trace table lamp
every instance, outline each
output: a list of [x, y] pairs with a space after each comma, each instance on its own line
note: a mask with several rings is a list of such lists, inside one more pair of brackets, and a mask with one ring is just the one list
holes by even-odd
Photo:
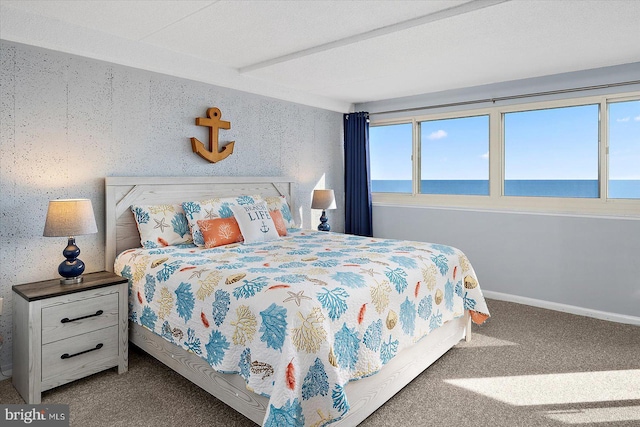
[[325, 210], [332, 209], [336, 209], [336, 206], [334, 192], [333, 190], [314, 190], [313, 195], [311, 209], [322, 209], [322, 214], [320, 218], [320, 223], [318, 227], [318, 231], [330, 231], [330, 226], [328, 223], [328, 219]]
[[89, 234], [98, 233], [91, 201], [88, 199], [58, 199], [49, 202], [43, 237], [68, 237], [68, 245], [63, 251], [66, 260], [61, 263], [58, 268], [58, 272], [63, 278], [59, 280], [61, 284], [74, 284], [82, 282], [82, 274], [85, 269], [85, 265], [78, 257], [80, 253], [80, 249], [75, 245], [75, 236]]

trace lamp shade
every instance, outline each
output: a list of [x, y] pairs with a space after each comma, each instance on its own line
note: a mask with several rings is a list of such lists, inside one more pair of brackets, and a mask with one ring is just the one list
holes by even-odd
[[60, 199], [50, 201], [49, 203], [43, 236], [50, 237], [61, 237], [65, 236], [69, 237], [73, 236], [97, 233], [97, 227], [91, 201], [88, 199]]
[[314, 190], [311, 208], [314, 209], [336, 209], [336, 205], [335, 200], [334, 191], [329, 189], [330, 190]]

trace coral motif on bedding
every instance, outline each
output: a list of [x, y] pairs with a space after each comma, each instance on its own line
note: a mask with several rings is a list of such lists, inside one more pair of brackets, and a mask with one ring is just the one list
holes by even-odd
[[281, 211], [277, 210], [270, 210], [269, 212], [271, 217], [273, 221], [279, 236], [286, 236], [287, 234], [287, 226], [284, 219], [282, 214]]
[[182, 205], [188, 224], [191, 233], [193, 237], [193, 243], [200, 247], [205, 246], [205, 241], [197, 221], [218, 218], [229, 218], [234, 216], [230, 206], [253, 204], [263, 199], [260, 195], [242, 195], [237, 197], [215, 198], [207, 200], [182, 202]]
[[272, 196], [270, 197], [265, 197], [264, 199], [268, 206], [270, 210], [276, 210], [280, 212], [285, 223], [286, 228], [295, 228], [297, 227], [288, 203], [285, 196]]
[[237, 221], [233, 218], [218, 218], [203, 220], [197, 220], [197, 223], [203, 238], [205, 248], [211, 248], [244, 241], [239, 227]]
[[141, 237], [141, 245], [145, 248], [154, 248], [192, 242], [192, 236], [189, 230], [188, 223], [181, 205], [168, 205], [132, 205], [130, 208], [134, 216], [139, 233]]
[[235, 244], [206, 249], [190, 245], [124, 251], [116, 260], [115, 271], [130, 280], [130, 319], [204, 359], [217, 371], [242, 375], [250, 391], [269, 396], [269, 405], [263, 426], [321, 426], [342, 418], [349, 411], [349, 400], [344, 388], [347, 382], [374, 374], [403, 350], [446, 322], [463, 314], [465, 309], [473, 309], [477, 319], [484, 320], [489, 314], [474, 272], [465, 255], [453, 247], [424, 243], [379, 239], [322, 232], [297, 230], [275, 241], [241, 245]]

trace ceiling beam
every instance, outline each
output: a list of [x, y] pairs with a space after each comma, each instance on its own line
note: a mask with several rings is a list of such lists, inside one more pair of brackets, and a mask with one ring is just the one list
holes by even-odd
[[247, 73], [272, 66], [281, 63], [352, 44], [362, 41], [394, 33], [433, 22], [464, 14], [506, 2], [511, 0], [473, 0], [468, 2], [432, 13], [372, 30], [301, 50], [267, 60], [241, 67], [237, 70], [241, 73]]

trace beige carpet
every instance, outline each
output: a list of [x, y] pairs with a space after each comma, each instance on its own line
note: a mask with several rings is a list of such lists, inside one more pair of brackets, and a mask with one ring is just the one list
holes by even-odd
[[[389, 426], [586, 426], [640, 426], [640, 327], [609, 322], [490, 299], [489, 306], [493, 316], [485, 325], [475, 328], [472, 343], [460, 343], [360, 425], [366, 427]], [[44, 393], [43, 403], [70, 403], [71, 426], [256, 426], [253, 423], [134, 347], [130, 351], [130, 371], [120, 376], [112, 369]], [[8, 380], [0, 382], [0, 403], [24, 403]]]

